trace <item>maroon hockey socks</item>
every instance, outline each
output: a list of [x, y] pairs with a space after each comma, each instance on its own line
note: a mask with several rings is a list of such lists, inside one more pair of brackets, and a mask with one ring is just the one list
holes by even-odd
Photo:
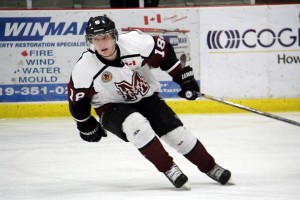
[[152, 140], [145, 146], [138, 150], [150, 161], [150, 162], [154, 164], [157, 169], [161, 172], [165, 172], [171, 169], [171, 168], [173, 164], [173, 159], [166, 151], [157, 137], [156, 137]]
[[196, 165], [201, 172], [206, 173], [213, 169], [216, 163], [215, 163], [214, 159], [206, 150], [199, 140], [197, 140], [197, 142], [195, 146], [188, 154], [184, 155], [189, 161]]

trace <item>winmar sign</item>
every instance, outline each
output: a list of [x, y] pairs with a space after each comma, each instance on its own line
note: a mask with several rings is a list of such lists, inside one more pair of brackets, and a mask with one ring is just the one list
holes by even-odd
[[255, 47], [269, 48], [275, 45], [279, 45], [283, 47], [300, 46], [300, 28], [294, 30], [291, 28], [284, 28], [278, 31], [275, 31], [271, 29], [264, 29], [260, 30], [252, 29], [248, 29], [244, 31], [236, 30], [210, 30], [207, 35], [207, 44], [209, 49], [235, 49], [239, 48], [243, 46], [247, 48], [257, 48]]
[[58, 36], [65, 35], [83, 35], [85, 31], [86, 26], [86, 22], [81, 23], [75, 22], [51, 22], [51, 17], [12, 17], [8, 18], [0, 18], [0, 41], [42, 41], [44, 37], [49, 35], [53, 36], [58, 35]]

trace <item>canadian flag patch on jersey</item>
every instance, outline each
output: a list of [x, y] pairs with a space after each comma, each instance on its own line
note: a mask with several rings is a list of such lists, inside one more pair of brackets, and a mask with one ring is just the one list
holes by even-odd
[[139, 73], [135, 72], [134, 72], [132, 76], [132, 81], [133, 82], [129, 83], [125, 81], [122, 81], [118, 83], [115, 83], [116, 87], [119, 91], [119, 95], [120, 93], [123, 97], [125, 101], [134, 101], [138, 99], [137, 95], [141, 94], [139, 95], [145, 96], [149, 90], [150, 88], [149, 84], [146, 81]]

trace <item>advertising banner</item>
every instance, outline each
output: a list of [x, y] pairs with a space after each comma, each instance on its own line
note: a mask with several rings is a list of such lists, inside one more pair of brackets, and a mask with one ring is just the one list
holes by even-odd
[[[199, 32], [198, 13], [198, 9], [186, 9], [166, 9], [150, 10], [146, 9], [128, 10], [61, 10], [17, 11], [1, 11], [0, 16], [0, 51], [1, 61], [0, 102], [22, 102], [45, 101], [62, 101], [67, 100], [67, 90], [66, 86], [69, 80], [72, 69], [81, 55], [87, 48], [84, 35], [86, 24], [89, 18], [105, 14], [109, 16], [116, 24], [119, 34], [121, 34], [137, 28], [152, 35], [158, 35], [169, 41], [173, 46], [178, 57], [184, 65], [190, 65], [194, 66], [195, 74], [199, 78], [199, 53], [198, 38]], [[177, 97], [177, 93], [179, 89], [178, 85], [172, 82], [168, 74], [157, 69], [153, 72], [161, 83], [161, 96], [171, 98]]]
[[201, 87], [202, 91], [216, 96], [230, 98], [281, 98], [300, 97], [300, 5], [279, 5], [277, 6], [256, 6], [234, 7], [225, 7], [221, 8], [215, 7], [200, 9], [199, 19], [200, 25], [200, 73]]
[[[152, 35], [158, 35], [171, 43], [174, 47], [177, 56], [185, 66], [190, 65], [194, 70], [195, 76], [200, 84], [202, 92], [215, 96], [229, 98], [296, 98], [300, 96], [300, 5], [254, 6], [210, 7], [143, 9], [131, 9], [75, 10], [50, 10], [0, 11], [0, 55], [1, 59], [0, 88], [0, 102], [67, 101], [67, 93], [66, 86], [69, 80], [72, 69], [81, 55], [87, 48], [84, 35], [87, 21], [91, 16], [108, 15], [116, 24], [119, 34], [125, 33], [137, 28]], [[159, 69], [154, 69], [153, 72], [161, 84], [161, 96], [168, 98], [178, 98], [177, 93], [179, 89], [178, 85], [172, 82], [170, 76]]]

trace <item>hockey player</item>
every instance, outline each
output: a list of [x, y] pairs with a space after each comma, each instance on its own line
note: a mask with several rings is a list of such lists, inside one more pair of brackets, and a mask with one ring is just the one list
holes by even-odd
[[[105, 15], [89, 18], [86, 29], [86, 39], [89, 46], [88, 50], [83, 53], [73, 69], [68, 87], [69, 103], [70, 111], [76, 122], [80, 137], [84, 140], [90, 142], [97, 142], [103, 137], [107, 136], [106, 130], [114, 134], [126, 142], [131, 142], [145, 158], [149, 160], [155, 167], [167, 177], [177, 189], [187, 185], [188, 177], [182, 172], [162, 145], [160, 139], [175, 149], [198, 168], [202, 172], [223, 185], [227, 183], [231, 175], [230, 171], [223, 168], [216, 164], [214, 159], [196, 137], [186, 129], [181, 121], [170, 107], [159, 96], [159, 83], [151, 72], [151, 68], [159, 68], [168, 73], [176, 83], [180, 85], [181, 89], [178, 96], [191, 100], [195, 100], [199, 91], [198, 85], [194, 78], [192, 67], [183, 67], [176, 57], [172, 45], [161, 38], [145, 34], [138, 30], [119, 35], [113, 21]], [[99, 123], [91, 114], [92, 105], [100, 119]]]

